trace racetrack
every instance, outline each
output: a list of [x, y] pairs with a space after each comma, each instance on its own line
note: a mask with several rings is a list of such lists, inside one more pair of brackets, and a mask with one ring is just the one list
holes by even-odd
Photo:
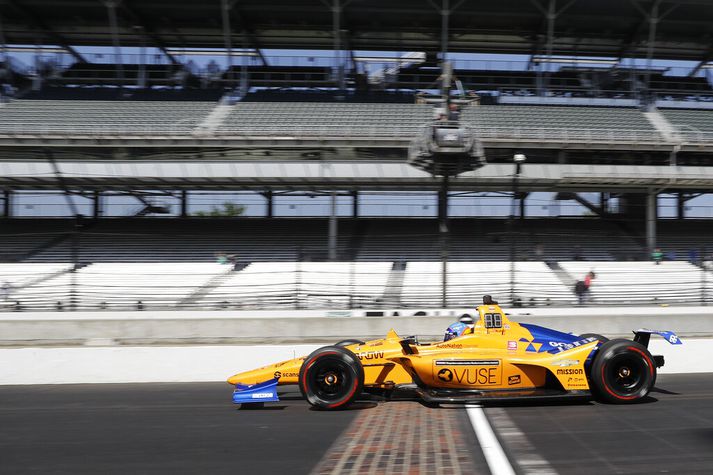
[[[345, 412], [314, 411], [290, 388], [281, 402], [259, 409], [238, 409], [230, 403], [230, 386], [217, 383], [176, 384], [121, 384], [0, 387], [0, 464], [3, 473], [304, 473], [326, 473], [336, 468], [345, 473], [404, 473], [417, 469], [422, 473], [488, 473], [488, 466], [463, 408], [429, 409], [415, 402], [364, 402]], [[507, 405], [484, 409], [513, 467], [521, 473], [653, 473], [711, 473], [713, 466], [713, 374], [669, 375], [659, 375], [656, 389], [646, 402], [626, 407], [587, 402], [540, 405]]]

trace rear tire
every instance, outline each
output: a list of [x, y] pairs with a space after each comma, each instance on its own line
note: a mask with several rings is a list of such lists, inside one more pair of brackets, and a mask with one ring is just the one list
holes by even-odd
[[592, 337], [597, 339], [598, 340], [602, 343], [606, 343], [606, 342], [610, 341], [608, 338], [598, 334], [590, 333], [586, 333], [579, 336], [583, 339]]
[[656, 368], [653, 358], [645, 346], [630, 340], [616, 339], [604, 343], [599, 349], [592, 364], [590, 378], [594, 392], [600, 400], [611, 403], [621, 404], [634, 403], [645, 397], [654, 386], [656, 379]]
[[345, 348], [338, 346], [328, 346], [316, 350], [305, 359], [299, 373], [299, 385], [302, 395], [312, 406], [326, 410], [337, 410], [346, 408], [356, 400], [362, 393], [364, 381], [364, 373], [362, 365], [354, 353]]

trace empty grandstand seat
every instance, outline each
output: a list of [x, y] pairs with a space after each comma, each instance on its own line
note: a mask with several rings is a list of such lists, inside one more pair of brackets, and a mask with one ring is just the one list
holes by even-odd
[[[482, 295], [489, 294], [502, 303], [511, 305], [510, 293], [511, 275], [509, 262], [499, 261], [479, 261], [475, 262], [450, 262], [447, 269], [448, 289], [448, 306], [465, 307], [473, 307], [478, 305]], [[514, 279], [515, 285], [514, 295], [526, 304], [532, 299], [534, 304], [571, 304], [576, 300], [572, 290], [563, 285], [551, 269], [541, 262], [516, 262]], [[441, 301], [442, 267], [441, 262], [409, 262], [406, 268], [401, 296], [401, 303], [409, 307], [431, 305]]]
[[384, 294], [387, 280], [392, 266], [392, 262], [304, 262], [267, 262], [251, 264], [240, 272], [236, 272], [231, 275], [198, 302], [200, 306], [235, 308], [287, 307], [294, 308], [347, 308], [351, 306], [372, 306], [377, 304]]
[[660, 111], [665, 117], [677, 130], [681, 136], [685, 139], [709, 141], [713, 140], [713, 111], [681, 109], [661, 109]]
[[528, 131], [541, 131], [545, 129], [560, 129], [595, 137], [599, 135], [616, 137], [624, 133], [631, 133], [657, 137], [657, 133], [653, 127], [639, 110], [631, 108], [583, 107], [496, 105], [484, 105], [483, 106], [466, 108], [462, 115], [462, 119], [473, 126], [482, 133], [487, 133], [488, 129], [495, 130], [501, 129], [504, 134], [528, 133]]
[[100, 263], [83, 267], [72, 274], [64, 273], [36, 284], [23, 287], [13, 294], [13, 298], [21, 302], [23, 309], [54, 309], [58, 301], [66, 310], [74, 300], [77, 309], [92, 310], [102, 309], [117, 310], [136, 310], [139, 300], [145, 309], [164, 309], [176, 306], [215, 277], [229, 271], [229, 267], [213, 263]]
[[392, 137], [415, 136], [422, 127], [432, 119], [432, 106], [411, 104], [363, 103], [326, 103], [302, 102], [272, 103], [245, 102], [236, 104], [234, 109], [217, 130], [215, 134], [233, 135], [266, 136], [288, 134], [308, 137], [319, 136], [379, 136]]
[[81, 135], [130, 134], [189, 134], [217, 104], [213, 102], [195, 101], [124, 101], [98, 100], [94, 101], [80, 100], [15, 100], [4, 106], [0, 126], [0, 133], [37, 135], [53, 133]]
[[615, 305], [645, 303], [674, 302], [698, 302], [704, 293], [705, 282], [711, 278], [700, 268], [686, 262], [672, 261], [665, 261], [658, 265], [653, 262], [601, 262], [597, 263], [575, 262], [559, 262], [560, 266], [576, 279], [582, 280], [587, 272], [594, 271], [596, 276], [590, 289], [590, 297], [593, 302]]

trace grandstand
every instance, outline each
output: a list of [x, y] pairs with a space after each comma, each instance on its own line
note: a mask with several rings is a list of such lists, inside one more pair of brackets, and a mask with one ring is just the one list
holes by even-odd
[[[687, 203], [713, 190], [713, 92], [708, 34], [712, 12], [698, 1], [674, 0], [665, 15], [634, 2], [573, 2], [553, 17], [531, 2], [467, 3], [436, 10], [433, 2], [336, 1], [331, 7], [320, 1], [216, 2], [38, 2], [0, 2], [0, 185], [3, 205], [0, 232], [0, 282], [5, 287], [0, 304], [7, 310], [112, 310], [279, 308], [418, 308], [474, 305], [485, 292], [510, 305], [575, 305], [574, 283], [591, 269], [599, 274], [585, 304], [708, 303], [711, 295], [709, 220], [687, 216]], [[454, 122], [473, 131], [489, 164], [444, 181], [406, 163], [408, 148], [451, 103], [460, 108]], [[251, 192], [265, 199], [263, 214], [196, 217], [191, 211], [191, 192]], [[415, 213], [365, 213], [361, 208], [368, 194], [383, 193], [383, 204], [399, 209], [389, 198], [407, 192], [430, 193], [436, 213], [414, 197]], [[452, 216], [452, 201], [463, 195], [480, 197], [508, 199], [509, 212], [486, 217], [469, 210]], [[321, 215], [279, 215], [274, 200], [294, 196], [326, 198]], [[34, 216], [24, 194], [49, 191], [65, 194], [52, 202], [59, 214]], [[576, 217], [539, 212], [534, 195], [548, 193], [551, 210], [566, 202], [580, 206]], [[112, 215], [102, 203], [119, 195], [137, 200], [140, 209]], [[675, 219], [660, 219], [662, 197], [676, 200]], [[215, 263], [217, 252], [238, 256], [230, 266]], [[658, 246], [666, 256], [660, 266], [647, 261]], [[528, 157], [522, 168], [512, 166], [515, 154]], [[146, 195], [172, 198], [177, 209]], [[107, 25], [107, 11], [118, 20]]]

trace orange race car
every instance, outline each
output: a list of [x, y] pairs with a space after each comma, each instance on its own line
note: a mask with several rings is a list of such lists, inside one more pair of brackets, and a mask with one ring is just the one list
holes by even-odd
[[463, 403], [497, 399], [575, 396], [593, 397], [610, 403], [630, 403], [644, 398], [655, 384], [658, 367], [664, 364], [663, 356], [652, 356], [647, 348], [651, 334], [659, 334], [672, 344], [682, 344], [673, 332], [642, 329], [634, 331], [634, 339], [609, 339], [595, 334], [574, 335], [529, 324], [513, 322], [489, 296], [485, 296], [483, 305], [477, 307], [478, 319], [473, 322], [459, 322], [449, 327], [445, 342], [420, 343], [415, 336], [402, 338], [392, 330], [382, 339], [367, 341], [347, 340], [316, 350], [309, 355], [231, 376], [227, 381], [234, 386], [233, 401], [237, 404], [278, 401], [276, 385], [297, 384], [308, 403], [322, 409], [341, 409], [350, 405], [365, 392], [390, 397], [407, 390], [428, 403]]

